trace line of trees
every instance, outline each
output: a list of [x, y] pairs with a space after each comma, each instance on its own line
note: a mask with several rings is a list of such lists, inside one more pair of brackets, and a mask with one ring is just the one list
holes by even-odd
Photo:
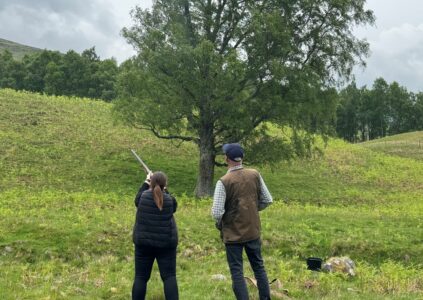
[[[127, 76], [139, 68], [133, 59], [129, 59], [119, 67], [115, 59], [109, 59], [101, 60], [94, 47], [84, 51], [80, 54], [71, 50], [64, 54], [54, 51], [47, 50], [31, 55], [27, 55], [21, 60], [14, 59], [11, 53], [7, 51], [0, 53], [0, 88], [12, 88], [18, 90], [25, 90], [53, 95], [62, 95], [95, 98], [110, 101], [117, 97], [119, 88], [128, 84], [138, 85]], [[371, 88], [364, 87], [358, 88], [355, 82], [338, 92], [332, 91], [332, 103], [338, 102], [336, 117], [336, 132], [339, 137], [351, 142], [359, 142], [411, 131], [423, 130], [423, 93], [412, 93], [396, 82], [389, 84], [382, 78], [377, 78]]]
[[65, 54], [55, 51], [45, 50], [39, 53], [27, 55], [21, 60], [15, 60], [9, 51], [0, 52], [0, 88], [12, 88], [18, 90], [25, 90], [53, 95], [63, 95], [95, 98], [110, 101], [116, 98], [116, 90], [115, 86], [119, 69], [115, 59], [109, 59], [101, 60], [94, 47], [84, 51], [80, 54], [72, 50], [69, 51]]
[[357, 142], [369, 140], [406, 132], [423, 130], [423, 93], [411, 93], [404, 87], [395, 82], [388, 84], [382, 77], [375, 80], [371, 89], [366, 87], [358, 88], [354, 82], [348, 86], [339, 93], [339, 103], [337, 111], [337, 135], [351, 142]]

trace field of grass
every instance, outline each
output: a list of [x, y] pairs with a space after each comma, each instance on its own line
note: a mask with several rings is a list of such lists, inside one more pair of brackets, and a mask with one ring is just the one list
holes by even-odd
[[423, 160], [423, 132], [411, 132], [397, 135], [375, 140], [370, 141], [362, 144], [366, 147], [373, 150], [378, 151], [385, 153], [403, 157], [409, 157], [421, 160]]
[[[169, 176], [169, 189], [176, 194], [179, 204], [176, 216], [180, 237], [177, 267], [180, 299], [233, 299], [224, 249], [210, 215], [211, 199], [199, 200], [192, 199], [197, 167], [197, 149], [189, 144], [173, 145], [155, 138], [148, 133], [129, 128], [113, 121], [110, 104], [86, 99], [45, 96], [0, 89], [0, 299], [129, 299], [133, 276], [133, 248], [131, 236], [135, 212], [133, 198], [144, 176], [128, 150], [134, 148], [153, 170], [164, 170]], [[413, 154], [409, 157], [387, 154], [365, 145], [352, 145], [336, 140], [331, 140], [322, 157], [307, 161], [295, 161], [274, 166], [258, 166], [276, 202], [262, 213], [264, 256], [270, 279], [278, 277], [293, 299], [423, 299], [423, 161]], [[305, 258], [311, 256], [326, 258], [335, 255], [348, 255], [357, 263], [357, 276], [350, 278], [343, 275], [311, 272], [306, 269]], [[162, 286], [158, 272], [154, 272], [148, 290], [148, 299], [163, 299]], [[228, 280], [215, 281], [210, 278], [214, 274], [224, 274]], [[216, 172], [216, 179], [226, 171], [220, 167]], [[249, 266], [245, 266], [246, 275], [253, 276]], [[257, 299], [257, 291], [251, 290], [252, 299]]]
[[0, 52], [2, 52], [6, 50], [10, 51], [13, 55], [15, 59], [21, 59], [27, 54], [29, 55], [38, 52], [42, 51], [41, 49], [24, 45], [20, 44], [0, 38]]

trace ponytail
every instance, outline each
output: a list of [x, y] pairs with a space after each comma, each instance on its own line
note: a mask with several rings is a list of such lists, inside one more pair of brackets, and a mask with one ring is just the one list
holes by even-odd
[[163, 193], [159, 185], [155, 185], [154, 190], [153, 188], [153, 193], [154, 201], [156, 205], [159, 208], [160, 212], [163, 208]]
[[164, 188], [167, 184], [167, 179], [166, 175], [162, 172], [156, 172], [152, 175], [151, 180], [151, 187], [153, 191], [153, 195], [154, 201], [156, 205], [159, 208], [160, 212], [163, 208], [163, 198], [164, 198], [163, 194], [163, 190]]

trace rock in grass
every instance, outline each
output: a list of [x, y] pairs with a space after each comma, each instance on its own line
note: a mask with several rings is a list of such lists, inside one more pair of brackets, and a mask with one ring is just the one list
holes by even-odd
[[211, 276], [211, 279], [214, 280], [221, 281], [225, 281], [227, 279], [225, 275], [221, 274], [215, 274]]
[[186, 257], [190, 257], [193, 256], [194, 252], [193, 250], [189, 249], [185, 249], [182, 254], [182, 256]]
[[355, 270], [355, 263], [348, 257], [331, 257], [323, 264], [322, 269], [323, 270], [329, 272], [338, 272], [347, 274], [351, 276], [355, 276], [356, 275]]

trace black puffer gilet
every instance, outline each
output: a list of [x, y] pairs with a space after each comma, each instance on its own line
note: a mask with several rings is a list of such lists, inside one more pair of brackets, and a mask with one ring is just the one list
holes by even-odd
[[138, 205], [133, 234], [133, 243], [139, 246], [146, 246], [162, 248], [173, 248], [177, 246], [178, 242], [178, 237], [176, 223], [173, 214], [176, 210], [176, 200], [168, 194], [164, 193], [163, 196], [163, 209], [160, 211], [156, 205], [153, 198], [153, 194], [151, 190], [147, 190], [142, 193]]

